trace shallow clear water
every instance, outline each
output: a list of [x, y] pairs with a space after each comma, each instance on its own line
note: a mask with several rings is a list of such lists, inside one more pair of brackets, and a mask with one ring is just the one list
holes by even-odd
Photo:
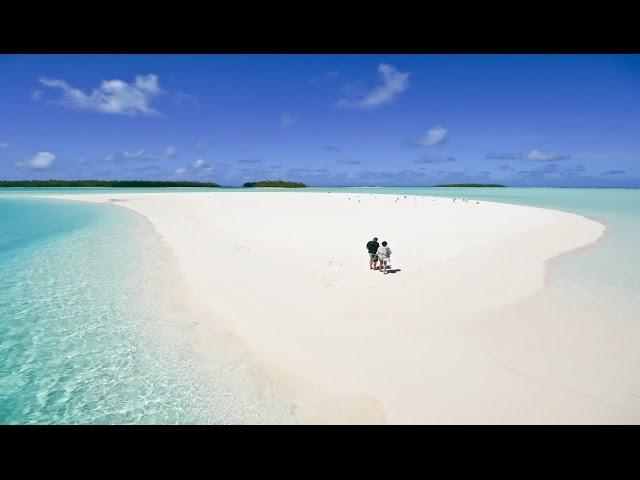
[[[269, 388], [250, 388], [251, 366], [243, 364], [215, 364], [192, 353], [189, 339], [195, 319], [175, 314], [170, 319], [160, 305], [163, 291], [158, 280], [163, 266], [146, 253], [154, 243], [153, 230], [135, 215], [118, 207], [22, 197], [26, 195], [121, 192], [186, 191], [182, 189], [0, 189], [0, 423], [291, 423], [290, 407], [279, 401]], [[596, 246], [555, 260], [550, 266], [552, 287], [592, 299], [630, 320], [640, 321], [640, 190], [622, 189], [469, 188], [383, 188], [312, 188], [295, 192], [340, 192], [438, 196], [476, 199], [559, 209], [584, 215], [606, 224], [609, 231]], [[240, 189], [215, 189], [232, 194], [247, 191]]]
[[280, 403], [269, 388], [249, 389], [250, 366], [243, 364], [217, 364], [205, 361], [191, 351], [189, 340], [194, 319], [174, 314], [170, 319], [160, 307], [163, 285], [159, 275], [164, 265], [144, 253], [154, 243], [153, 231], [136, 216], [117, 207], [60, 201], [0, 197], [0, 423], [146, 423], [285, 423], [292, 420], [287, 405]]

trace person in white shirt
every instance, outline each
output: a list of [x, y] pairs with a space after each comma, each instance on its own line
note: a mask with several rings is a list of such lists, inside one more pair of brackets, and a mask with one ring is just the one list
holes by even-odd
[[389, 261], [390, 260], [391, 250], [387, 245], [387, 241], [383, 241], [381, 246], [378, 248], [377, 253], [380, 263], [380, 270], [383, 274], [387, 274], [386, 268]]

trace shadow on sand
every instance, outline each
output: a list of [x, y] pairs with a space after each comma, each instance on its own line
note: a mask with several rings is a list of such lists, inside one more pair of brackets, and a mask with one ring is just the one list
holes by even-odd
[[391, 268], [386, 270], [386, 272], [390, 274], [393, 274], [401, 271], [401, 269], [397, 268]]

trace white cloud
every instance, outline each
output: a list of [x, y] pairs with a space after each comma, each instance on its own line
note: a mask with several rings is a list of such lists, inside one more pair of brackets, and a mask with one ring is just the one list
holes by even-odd
[[[199, 158], [193, 162], [190, 167], [192, 170], [197, 171], [198, 175], [211, 173], [214, 169], [214, 166], [206, 162], [201, 158]], [[174, 172], [177, 174], [182, 174], [188, 171], [189, 167], [180, 168]]]
[[49, 152], [38, 152], [37, 154], [23, 162], [19, 162], [15, 165], [36, 169], [44, 169], [50, 167], [53, 163], [56, 157], [53, 153]]
[[342, 107], [351, 107], [367, 109], [372, 109], [392, 102], [395, 96], [407, 89], [409, 84], [408, 80], [410, 73], [398, 71], [394, 66], [387, 64], [380, 64], [378, 67], [378, 74], [382, 83], [371, 90], [356, 100], [343, 98], [339, 100], [338, 105]]
[[122, 154], [124, 158], [139, 158], [143, 156], [146, 150], [142, 149], [132, 153], [124, 150], [123, 154]]
[[31, 94], [30, 96], [32, 100], [32, 101], [37, 102], [41, 97], [43, 93], [43, 91], [39, 90], [34, 90]]
[[47, 87], [62, 90], [62, 95], [56, 102], [70, 108], [93, 111], [107, 114], [161, 116], [160, 112], [150, 106], [150, 100], [164, 92], [159, 85], [157, 76], [153, 74], [136, 76], [133, 83], [128, 83], [121, 80], [104, 80], [98, 88], [92, 90], [91, 94], [87, 94], [83, 91], [69, 85], [66, 81], [57, 79], [50, 79], [43, 77], [39, 78], [40, 83]]
[[297, 121], [297, 118], [293, 115], [289, 113], [286, 113], [282, 115], [281, 120], [281, 126], [283, 127], [287, 127], [291, 125]]
[[175, 157], [177, 154], [177, 150], [174, 146], [170, 146], [166, 148], [161, 156], [149, 156], [149, 158], [167, 159]]
[[181, 107], [185, 105], [189, 104], [198, 109], [201, 107], [198, 101], [194, 96], [181, 92], [175, 92], [174, 96], [176, 104]]
[[539, 150], [533, 149], [529, 153], [522, 155], [522, 158], [526, 160], [551, 161], [558, 161], [568, 159], [572, 157], [570, 155], [560, 154], [552, 152], [544, 152]]
[[[157, 94], [161, 92], [158, 82], [158, 78], [155, 74], [150, 74], [145, 76], [139, 75], [135, 77], [135, 87], [142, 91], [146, 92], [150, 94]], [[125, 83], [116, 80], [111, 82], [115, 85], [116, 82]]]
[[6, 142], [0, 142], [0, 148], [6, 148], [10, 145]]
[[421, 146], [434, 146], [439, 144], [443, 142], [446, 138], [448, 130], [442, 126], [435, 126], [428, 130], [422, 137], [418, 139], [417, 143]]
[[135, 158], [151, 160], [163, 160], [175, 157], [177, 154], [177, 150], [174, 146], [169, 146], [164, 149], [163, 154], [157, 155], [151, 154], [147, 154], [145, 149], [141, 149], [137, 151], [133, 152], [125, 151], [121, 154], [123, 158]]
[[110, 154], [106, 156], [105, 155], [104, 160], [108, 161], [112, 160], [114, 156], [113, 154]]

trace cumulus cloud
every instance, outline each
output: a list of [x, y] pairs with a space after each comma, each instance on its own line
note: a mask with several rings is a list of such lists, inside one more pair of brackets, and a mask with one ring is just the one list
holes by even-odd
[[293, 115], [289, 113], [284, 113], [281, 117], [281, 122], [280, 122], [282, 127], [287, 127], [291, 125], [297, 121], [297, 118]]
[[139, 158], [143, 156], [145, 152], [145, 150], [143, 149], [141, 149], [136, 152], [130, 153], [132, 152], [126, 151], [125, 150], [122, 154], [123, 157], [126, 158]]
[[154, 155], [150, 154], [144, 156], [144, 158], [154, 160], [161, 160], [173, 158], [177, 155], [177, 150], [174, 146], [169, 146], [164, 149], [162, 154], [158, 155]]
[[153, 74], [136, 76], [132, 84], [118, 79], [101, 81], [100, 87], [93, 89], [89, 95], [82, 90], [71, 86], [64, 80], [42, 77], [38, 80], [43, 86], [61, 91], [61, 95], [55, 102], [61, 105], [73, 109], [93, 111], [108, 114], [114, 114], [132, 116], [138, 115], [153, 116], [162, 115], [150, 105], [151, 101], [163, 92], [159, 84], [157, 76]]
[[352, 108], [373, 109], [392, 102], [397, 95], [407, 89], [409, 84], [408, 79], [411, 73], [398, 71], [395, 67], [389, 64], [380, 64], [378, 67], [378, 75], [382, 83], [357, 98], [343, 98], [338, 101], [338, 106], [348, 108]]
[[188, 168], [187, 166], [176, 169], [174, 173], [177, 175], [182, 175], [190, 171], [195, 175], [202, 176], [212, 172], [214, 170], [214, 166], [206, 162], [201, 158], [197, 158]]
[[521, 156], [524, 160], [547, 161], [559, 161], [571, 158], [571, 155], [560, 154], [552, 152], [546, 152], [535, 149]]
[[153, 154], [146, 154], [144, 148], [134, 152], [125, 151], [122, 153], [122, 157], [128, 159], [134, 159], [157, 160], [163, 160], [172, 158], [177, 155], [177, 150], [174, 146], [169, 146], [164, 149], [162, 154], [157, 155]]
[[436, 163], [455, 162], [455, 158], [451, 157], [428, 156], [424, 156], [420, 158], [415, 160], [414, 163], [427, 163], [431, 164]]
[[56, 157], [53, 153], [49, 152], [39, 152], [30, 158], [22, 162], [19, 162], [15, 165], [36, 169], [45, 169], [49, 167], [53, 164]]
[[421, 146], [434, 146], [440, 144], [445, 141], [447, 136], [448, 130], [442, 126], [438, 125], [431, 128], [420, 138], [417, 140], [417, 144]]

